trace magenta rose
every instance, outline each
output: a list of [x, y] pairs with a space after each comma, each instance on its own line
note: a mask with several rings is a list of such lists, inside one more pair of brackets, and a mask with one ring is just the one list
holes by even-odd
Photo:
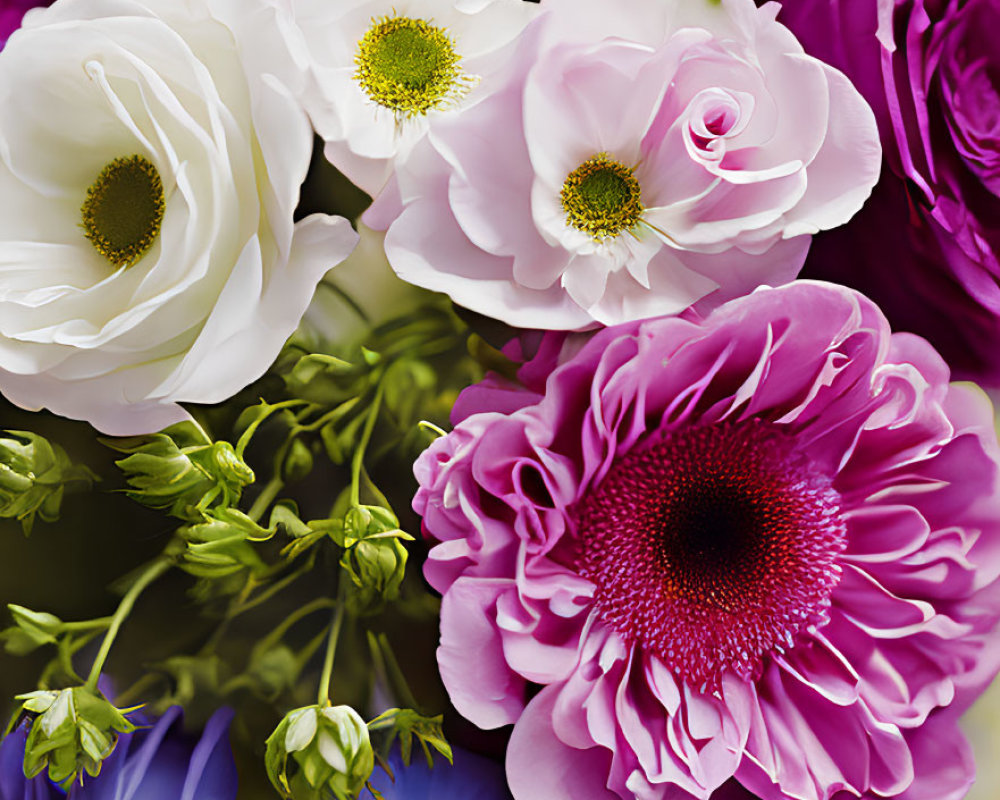
[[920, 333], [932, 341], [960, 375], [1000, 385], [1000, 233], [1000, 56], [995, 33], [1000, 27], [1000, 0], [789, 0], [779, 16], [812, 54], [844, 69], [875, 110], [890, 170], [885, 170], [876, 197], [850, 227], [818, 237], [803, 275], [845, 282], [870, 294], [884, 309], [893, 324]]
[[5, 44], [7, 39], [13, 31], [20, 27], [22, 19], [26, 11], [34, 7], [47, 6], [50, 2], [43, 0], [0, 0], [0, 48]]
[[621, 325], [595, 334], [547, 335], [515, 385], [494, 378], [465, 391], [456, 408], [456, 427], [424, 452], [414, 468], [421, 487], [413, 503], [433, 546], [424, 573], [442, 594], [440, 672], [456, 709], [483, 728], [515, 723], [507, 755], [508, 778], [516, 800], [709, 799], [746, 797], [744, 789], [766, 800], [845, 800], [849, 797], [956, 800], [971, 781], [971, 761], [954, 719], [995, 674], [999, 655], [994, 630], [1000, 610], [1000, 460], [989, 402], [980, 390], [949, 382], [949, 370], [924, 339], [893, 333], [874, 304], [851, 290], [828, 284], [798, 282], [731, 301], [704, 318], [690, 314]]

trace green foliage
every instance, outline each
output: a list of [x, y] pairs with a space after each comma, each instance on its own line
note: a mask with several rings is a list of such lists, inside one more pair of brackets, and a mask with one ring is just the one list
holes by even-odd
[[398, 519], [389, 509], [375, 506], [353, 505], [344, 516], [340, 534], [333, 537], [345, 548], [340, 563], [356, 589], [347, 596], [348, 609], [357, 614], [375, 613], [387, 603], [396, 600], [404, 577], [408, 553], [401, 541], [414, 538], [400, 529]]
[[0, 438], [0, 517], [18, 519], [26, 536], [30, 534], [36, 515], [46, 522], [52, 522], [58, 519], [64, 491], [67, 484], [78, 482], [89, 487], [96, 476], [84, 466], [74, 465], [61, 447], [34, 433], [25, 431], [6, 431], [7, 436]]
[[182, 555], [180, 565], [184, 570], [197, 577], [208, 579], [223, 578], [244, 570], [254, 574], [262, 574], [268, 567], [252, 544], [268, 540], [274, 534], [260, 526], [244, 512], [233, 508], [219, 507], [203, 513], [200, 522], [182, 527], [176, 533], [188, 546]]
[[[137, 592], [112, 617], [66, 622], [51, 614], [11, 605], [12, 623], [0, 636], [8, 654], [24, 655], [50, 645], [55, 653], [37, 683], [42, 689], [80, 683], [78, 658], [94, 637], [107, 632], [86, 684], [94, 687], [113, 642], [116, 683], [124, 695], [145, 701], [155, 713], [174, 703], [184, 705], [189, 719], [206, 719], [206, 709], [229, 702], [241, 716], [233, 731], [257, 744], [286, 710], [309, 701], [323, 643], [329, 643], [318, 695], [365, 708], [375, 683], [395, 696], [397, 705], [418, 707], [384, 632], [428, 617], [435, 605], [418, 580], [407, 579], [411, 522], [405, 515], [412, 490], [411, 461], [445, 426], [458, 391], [481, 375], [482, 364], [504, 360], [481, 341], [469, 350], [467, 329], [443, 301], [430, 306], [371, 331], [365, 344], [326, 353], [303, 351], [300, 338], [288, 345], [267, 377], [237, 399], [197, 411], [200, 423], [186, 422], [149, 436], [101, 440], [116, 451], [129, 498], [175, 520], [140, 532], [143, 539], [164, 535], [166, 560], [185, 571], [160, 590], [188, 593], [175, 604], [143, 603], [131, 611]], [[346, 800], [357, 796], [374, 766], [369, 729], [385, 751], [397, 738], [407, 761], [416, 738], [429, 760], [433, 751], [451, 757], [438, 718], [394, 708], [367, 727], [349, 707], [319, 704], [289, 713], [268, 740], [268, 774], [285, 797]], [[42, 692], [24, 696], [24, 711], [56, 721], [34, 734], [31, 767], [60, 779], [96, 769], [113, 746], [121, 724], [83, 695]], [[30, 433], [0, 439], [0, 515], [18, 517], [28, 531], [34, 516], [53, 520], [68, 480], [90, 481], [90, 472], [71, 464], [61, 449]], [[139, 628], [151, 618], [187, 621], [144, 650], [114, 640], [122, 623]], [[307, 710], [316, 730], [307, 743], [301, 727]], [[336, 624], [320, 624], [315, 612], [333, 610]], [[334, 652], [341, 623], [346, 645]], [[131, 688], [121, 674], [142, 676]], [[362, 644], [366, 637], [376, 643], [370, 654]]]

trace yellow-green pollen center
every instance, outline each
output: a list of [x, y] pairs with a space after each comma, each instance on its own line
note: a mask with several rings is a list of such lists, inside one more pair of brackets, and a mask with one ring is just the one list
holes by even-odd
[[609, 157], [607, 153], [601, 152], [585, 161], [568, 175], [563, 185], [560, 196], [567, 223], [599, 240], [610, 238], [637, 225], [644, 210], [641, 200], [641, 188], [634, 174], [634, 170]]
[[354, 77], [371, 100], [402, 115], [421, 115], [463, 94], [468, 88], [470, 78], [462, 73], [452, 40], [444, 30], [424, 20], [401, 17], [384, 17], [375, 21], [359, 42], [355, 61], [357, 68]]
[[153, 244], [160, 231], [164, 212], [164, 191], [159, 173], [151, 162], [139, 154], [115, 159], [104, 167], [88, 190], [81, 211], [84, 234], [98, 252], [116, 268], [131, 266], [143, 257]]

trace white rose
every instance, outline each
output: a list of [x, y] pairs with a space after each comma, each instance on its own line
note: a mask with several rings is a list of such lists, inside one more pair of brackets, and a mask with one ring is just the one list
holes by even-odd
[[0, 53], [0, 389], [15, 404], [86, 420], [108, 434], [129, 435], [153, 431], [188, 417], [178, 402], [214, 403], [225, 399], [264, 373], [297, 325], [322, 274], [346, 257], [358, 238], [345, 220], [316, 214], [293, 225], [292, 216], [311, 153], [312, 135], [306, 117], [284, 86], [254, 67], [253, 50], [241, 47], [230, 26], [210, 14], [205, 4], [178, 0], [60, 0], [49, 9], [33, 12]]

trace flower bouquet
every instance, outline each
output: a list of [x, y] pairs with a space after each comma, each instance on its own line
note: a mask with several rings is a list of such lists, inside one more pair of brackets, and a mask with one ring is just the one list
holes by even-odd
[[512, 798], [516, 800], [988, 800], [959, 720], [1000, 671], [1000, 454], [989, 392], [1000, 386], [1000, 73], [997, 0], [540, 0], [8, 0], [0, 4], [0, 108], [0, 600], [0, 691], [9, 721], [0, 744], [0, 800], [139, 800]]

